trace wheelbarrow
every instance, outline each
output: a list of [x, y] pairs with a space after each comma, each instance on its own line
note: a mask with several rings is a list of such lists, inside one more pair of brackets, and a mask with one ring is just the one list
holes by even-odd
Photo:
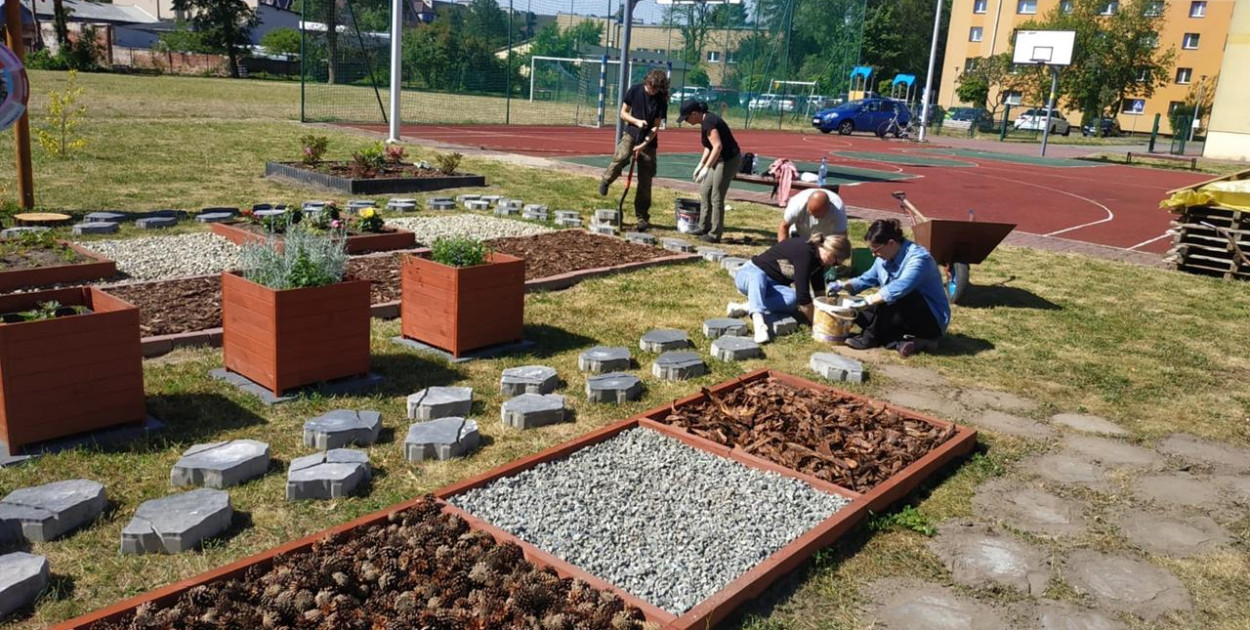
[[906, 192], [892, 192], [893, 197], [899, 200], [901, 209], [907, 214], [911, 222], [915, 242], [926, 248], [945, 272], [945, 287], [949, 300], [956, 304], [960, 303], [969, 285], [970, 265], [980, 264], [1017, 225], [1013, 224], [976, 221], [970, 209], [970, 220], [928, 219], [906, 197]]

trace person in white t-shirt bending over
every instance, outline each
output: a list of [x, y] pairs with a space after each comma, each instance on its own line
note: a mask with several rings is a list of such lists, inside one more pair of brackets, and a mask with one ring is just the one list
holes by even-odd
[[836, 193], [821, 189], [809, 189], [793, 196], [789, 201], [783, 215], [783, 219], [777, 230], [777, 242], [796, 236], [807, 239], [814, 233], [829, 235], [845, 235], [847, 231], [847, 220], [844, 203]]

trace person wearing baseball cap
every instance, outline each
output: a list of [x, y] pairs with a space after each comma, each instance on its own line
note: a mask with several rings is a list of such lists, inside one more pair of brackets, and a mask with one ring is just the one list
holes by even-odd
[[693, 174], [693, 181], [700, 184], [701, 206], [698, 233], [703, 241], [711, 243], [720, 242], [724, 226], [724, 216], [725, 198], [734, 177], [740, 168], [742, 160], [741, 150], [727, 124], [720, 116], [709, 112], [707, 102], [690, 99], [683, 102], [680, 108], [680, 118], [688, 124], [701, 126], [701, 142], [704, 149], [699, 162]]

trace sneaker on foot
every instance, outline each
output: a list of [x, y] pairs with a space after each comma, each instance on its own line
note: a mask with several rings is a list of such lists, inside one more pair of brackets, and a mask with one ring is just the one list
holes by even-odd
[[866, 350], [875, 347], [877, 345], [863, 335], [851, 336], [845, 340], [845, 345], [851, 349], [860, 350]]
[[754, 331], [754, 341], [759, 344], [763, 344], [768, 342], [770, 338], [769, 333], [769, 328], [762, 314], [756, 313], [752, 315], [752, 320]]
[[635, 230], [639, 232], [644, 232], [648, 231], [651, 227], [651, 225], [647, 219], [639, 219], [636, 224]]
[[688, 235], [696, 237], [698, 237], [702, 236], [706, 234], [706, 231], [702, 230], [694, 230], [696, 231], [689, 232]]
[[721, 238], [714, 235], [708, 234], [704, 234], [700, 236], [700, 240], [704, 242], [716, 244], [721, 242]]
[[610, 184], [605, 181], [601, 181], [599, 185], [598, 191], [601, 196], [607, 196], [609, 189]]
[[733, 318], [737, 318], [745, 316], [748, 311], [748, 305], [744, 303], [740, 303], [728, 302], [726, 310], [726, 317]]
[[897, 350], [900, 357], [905, 359], [925, 351], [931, 351], [936, 349], [937, 343], [936, 339], [931, 340], [929, 339], [907, 338], [898, 345]]

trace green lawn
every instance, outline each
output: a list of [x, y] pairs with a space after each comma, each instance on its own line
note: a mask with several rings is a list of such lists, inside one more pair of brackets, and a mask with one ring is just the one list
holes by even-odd
[[[576, 355], [593, 344], [635, 346], [638, 336], [655, 327], [680, 327], [697, 338], [702, 319], [719, 316], [736, 293], [723, 270], [701, 262], [596, 279], [565, 291], [526, 297], [527, 336], [539, 342], [534, 354], [453, 366], [401, 350], [389, 342], [399, 323], [374, 321], [374, 368], [388, 380], [374, 395], [332, 399], [313, 398], [271, 409], [205, 376], [220, 363], [219, 350], [185, 350], [145, 363], [150, 412], [170, 424], [164, 435], [113, 454], [79, 450], [46, 457], [30, 465], [0, 470], [0, 496], [18, 487], [73, 477], [94, 478], [106, 484], [112, 506], [100, 521], [67, 539], [31, 546], [50, 560], [56, 584], [31, 615], [8, 624], [14, 628], [39, 628], [235, 560], [478, 473], [762, 365], [805, 376], [815, 344], [800, 334], [767, 346], [767, 358], [736, 365], [711, 362], [712, 374], [680, 385], [645, 378], [648, 388], [642, 401], [618, 407], [584, 404]], [[907, 363], [936, 370], [954, 386], [1008, 391], [1042, 402], [1037, 419], [1062, 411], [1098, 413], [1121, 425], [1144, 445], [1176, 431], [1250, 447], [1250, 294], [1246, 285], [1028, 249], [1001, 247], [977, 270], [969, 304], [955, 308], [949, 338], [939, 354], [918, 356]], [[261, 176], [266, 159], [296, 159], [300, 134], [315, 132], [330, 136], [332, 157], [344, 157], [375, 139], [355, 132], [301, 126], [293, 122], [299, 90], [290, 84], [206, 79], [82, 75], [90, 106], [84, 153], [73, 160], [53, 161], [36, 149], [35, 179], [40, 205], [77, 211], [231, 205], [325, 197], [322, 193], [271, 182]], [[816, 557], [728, 625], [755, 628], [863, 628], [868, 621], [860, 611], [870, 581], [882, 576], [919, 577], [949, 584], [950, 576], [927, 547], [928, 539], [897, 518], [877, 520], [879, 532], [864, 529]], [[118, 535], [139, 502], [168, 494], [168, 472], [182, 450], [195, 443], [245, 437], [268, 441], [278, 462], [269, 475], [231, 490], [232, 501], [248, 523], [200, 552], [168, 557], [118, 555]], [[305, 452], [299, 441], [304, 420], [340, 407], [380, 409], [386, 429], [381, 443], [369, 449], [376, 473], [368, 495], [332, 502], [284, 502], [285, 463]], [[1133, 628], [1245, 630], [1250, 614], [1250, 519], [1243, 516], [1229, 526], [1237, 539], [1232, 549], [1182, 561], [1150, 557], [1177, 574], [1194, 596], [1196, 612]], [[428, 385], [474, 386], [488, 446], [464, 461], [415, 465], [403, 461], [404, 396]], [[983, 479], [1012, 473], [1015, 460], [1057, 446], [983, 433], [979, 454], [909, 500], [922, 524], [970, 516], [972, 491]], [[536, 361], [558, 368], [577, 422], [524, 433], [503, 428], [497, 423], [499, 370]], [[463, 169], [485, 174], [493, 192], [562, 208], [592, 209], [605, 204], [590, 177], [468, 158]], [[738, 202], [727, 218], [729, 237], [767, 240], [777, 221], [776, 209]], [[1073, 548], [1135, 551], [1107, 525], [1063, 543], [1033, 541], [1057, 556]], [[1100, 518], [1135, 501], [1122, 493], [1086, 493]], [[963, 591], [985, 602], [1020, 601], [1024, 595], [991, 589]], [[13, 182], [12, 144], [0, 148], [0, 181]], [[32, 88], [41, 94], [65, 75], [32, 71]], [[892, 385], [878, 376], [849, 389], [873, 395]], [[1058, 574], [1046, 596], [1077, 600]], [[900, 360], [883, 352], [866, 355], [871, 370]], [[660, 235], [672, 235], [672, 215], [656, 211]], [[656, 190], [655, 208], [671, 208], [675, 192]], [[851, 234], [858, 244], [866, 226], [853, 221]], [[752, 254], [759, 247], [729, 246], [733, 254]], [[651, 357], [638, 354], [644, 373]]]

